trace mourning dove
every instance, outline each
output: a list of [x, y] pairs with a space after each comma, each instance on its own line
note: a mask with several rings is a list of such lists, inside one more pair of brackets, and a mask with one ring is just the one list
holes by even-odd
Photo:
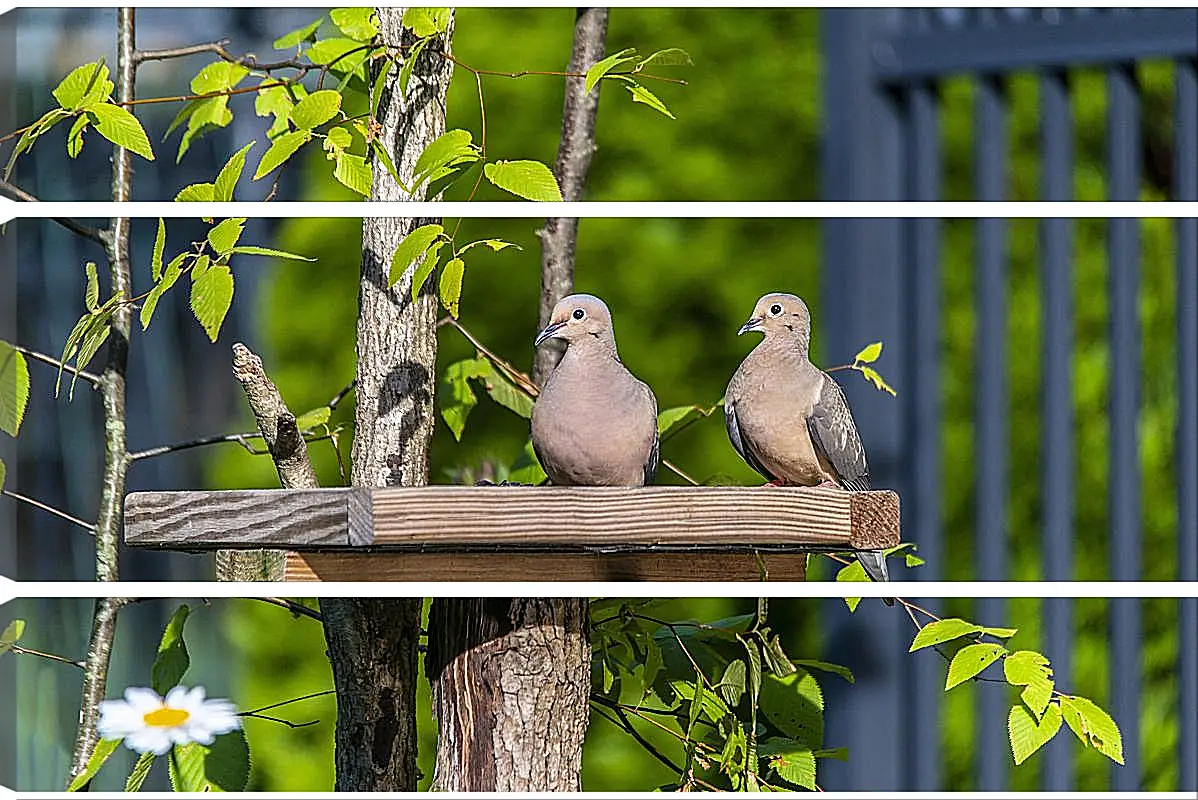
[[[738, 335], [754, 330], [764, 334], [763, 340], [743, 361], [728, 384], [725, 400], [726, 428], [733, 446], [749, 465], [774, 485], [837, 486], [857, 492], [870, 489], [870, 479], [865, 453], [845, 397], [837, 382], [809, 361], [810, 314], [803, 300], [791, 294], [771, 293], [758, 299], [751, 318], [740, 328]], [[880, 552], [862, 551], [857, 554], [868, 575], [875, 581], [889, 580], [885, 560]]]
[[576, 294], [565, 297], [556, 304], [549, 323], [535, 339], [536, 347], [553, 337], [567, 342], [566, 352], [547, 379], [532, 411], [531, 428], [533, 449], [552, 484], [572, 486], [640, 486], [654, 482], [659, 462], [656, 397], [648, 386], [633, 376], [619, 360], [609, 310], [602, 300], [589, 294]]

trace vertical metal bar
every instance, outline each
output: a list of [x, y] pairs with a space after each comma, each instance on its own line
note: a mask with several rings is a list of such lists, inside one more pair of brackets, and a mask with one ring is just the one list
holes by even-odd
[[[1073, 580], [1073, 470], [1074, 460], [1072, 391], [1073, 317], [1070, 259], [1072, 248], [1072, 221], [1067, 219], [1044, 219], [1040, 225], [1043, 344], [1041, 363], [1043, 390], [1042, 396], [1041, 503], [1043, 510], [1044, 579], [1052, 581]], [[1040, 129], [1041, 199], [1045, 201], [1067, 201], [1072, 197], [1073, 131], [1067, 72], [1054, 70], [1040, 74]], [[1073, 642], [1072, 600], [1060, 598], [1044, 600], [1043, 607], [1046, 652], [1051, 653], [1057, 681], [1070, 685]], [[1073, 748], [1057, 747], [1045, 749], [1041, 780], [1044, 791], [1066, 791], [1073, 788]]]
[[[934, 217], [908, 220], [909, 250], [905, 267], [910, 295], [912, 352], [907, 373], [909, 389], [908, 416], [912, 439], [910, 454], [911, 496], [907, 504], [911, 525], [905, 538], [916, 543], [926, 564], [912, 573], [916, 580], [941, 580], [943, 576], [943, 539], [941, 527], [941, 492], [940, 459], [942, 435], [940, 408], [942, 365], [940, 355], [940, 306], [942, 286], [940, 263], [940, 220]], [[908, 701], [913, 723], [912, 735], [906, 739], [907, 761], [913, 773], [905, 790], [940, 791], [942, 782], [941, 731], [940, 719], [943, 684], [942, 666], [928, 659], [913, 663], [912, 686]], [[933, 83], [913, 84], [908, 93], [908, 136], [910, 159], [907, 171], [908, 201], [934, 201], [940, 198], [941, 154], [938, 89]], [[939, 599], [919, 598], [922, 606], [938, 612]]]
[[[1137, 313], [1139, 245], [1138, 219], [1113, 219], [1109, 221], [1108, 247], [1111, 368], [1109, 409], [1110, 435], [1109, 511], [1111, 535], [1111, 575], [1114, 580], [1138, 580], [1141, 575], [1140, 474], [1137, 430], [1140, 347]], [[1139, 715], [1141, 680], [1140, 653], [1140, 609], [1138, 601], [1113, 602], [1110, 611], [1110, 711], [1122, 729], [1126, 767], [1112, 767], [1112, 791], [1130, 791], [1140, 788]], [[1109, 200], [1118, 201], [1138, 200], [1140, 184], [1139, 166], [1141, 156], [1140, 105], [1133, 65], [1123, 64], [1107, 70], [1107, 120]]]
[[[1177, 294], [1178, 411], [1176, 445], [1178, 516], [1178, 581], [1198, 581], [1198, 219], [1182, 219], [1177, 222]], [[1178, 750], [1181, 791], [1198, 791], [1198, 598], [1191, 597], [1180, 600], [1180, 626], [1178, 667], [1180, 716]], [[1184, 59], [1177, 62], [1175, 68], [1175, 201], [1198, 202], [1198, 60]]]
[[[907, 152], [898, 104], [875, 80], [874, 45], [899, 28], [901, 11], [886, 9], [829, 9], [821, 11], [824, 113], [821, 189], [825, 200], [901, 200], [904, 187], [899, 171]], [[829, 623], [823, 628], [824, 651], [831, 660], [842, 657], [871, 665], [837, 701], [844, 714], [827, 717], [827, 738], [856, 752], [870, 752], [870, 768], [865, 770], [830, 760], [822, 764], [821, 786], [830, 790], [875, 790], [903, 788], [906, 769], [902, 741], [909, 729], [896, 736], [891, 728], [870, 724], [878, 708], [898, 708], [906, 691], [908, 630], [896, 624], [893, 610], [867, 601], [850, 618], [838, 598], [823, 606]], [[905, 356], [904, 326], [900, 320], [904, 287], [901, 282], [903, 224], [897, 219], [828, 219], [823, 228], [823, 263], [834, 267], [821, 275], [821, 307], [835, 312], [818, 315], [824, 359], [849, 358], [862, 343], [883, 339], [886, 344], [886, 358], [901, 372]], [[899, 403], [856, 380], [844, 385], [868, 453], [875, 485], [892, 487], [906, 494], [902, 414]], [[829, 683], [829, 700], [842, 689]]]
[[[977, 579], [989, 581], [1003, 580], [1008, 576], [1006, 521], [1007, 506], [1008, 414], [1005, 347], [1006, 339], [1006, 222], [1001, 219], [982, 219], [977, 222], [975, 247], [977, 304], [976, 401], [977, 518], [976, 527]], [[1005, 91], [1000, 77], [988, 75], [978, 77], [975, 87], [974, 141], [975, 193], [978, 201], [998, 201], [1006, 198], [1007, 135]], [[1007, 789], [1009, 755], [1005, 746], [1006, 698], [1002, 692], [980, 692], [976, 770], [978, 791], [999, 791]], [[976, 612], [979, 624], [997, 624], [1004, 614], [1005, 602], [1002, 598], [982, 598], [977, 601]]]

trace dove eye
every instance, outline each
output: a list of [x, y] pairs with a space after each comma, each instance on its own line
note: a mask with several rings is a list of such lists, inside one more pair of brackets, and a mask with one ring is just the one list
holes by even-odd
[[582, 308], [578, 308], [573, 311], [572, 316], [574, 320], [580, 320], [585, 319], [586, 313]]
[[770, 315], [775, 317], [781, 315], [783, 310], [782, 305], [775, 303], [770, 307], [769, 312]]

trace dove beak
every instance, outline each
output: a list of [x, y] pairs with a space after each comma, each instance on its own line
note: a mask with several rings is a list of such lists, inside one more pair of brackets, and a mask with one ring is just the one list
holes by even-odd
[[763, 321], [763, 317], [759, 317], [755, 318], [752, 318], [743, 324], [738, 331], [738, 335], [741, 335], [747, 332], [756, 331], [760, 330], [760, 326]]
[[566, 326], [567, 322], [562, 321], [553, 323], [544, 328], [538, 335], [534, 341], [534, 347], [538, 347], [547, 340], [554, 337]]

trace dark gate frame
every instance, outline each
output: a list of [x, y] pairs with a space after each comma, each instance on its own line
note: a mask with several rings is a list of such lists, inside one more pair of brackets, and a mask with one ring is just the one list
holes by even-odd
[[[1141, 59], [1171, 59], [1175, 66], [1174, 201], [1198, 201], [1198, 9], [828, 9], [821, 12], [824, 114], [821, 199], [831, 201], [929, 201], [939, 199], [941, 156], [938, 125], [938, 81], [965, 73], [975, 79], [974, 200], [1006, 200], [1006, 77], [1016, 71], [1036, 73], [1040, 92], [1041, 199], [1072, 200], [1074, 126], [1069, 105], [1070, 68], [1095, 66], [1106, 72], [1109, 200], [1137, 200], [1140, 188], [1140, 102], [1133, 69]], [[915, 579], [945, 578], [937, 556], [945, 540], [940, 519], [940, 219], [828, 219], [823, 229], [823, 308], [837, 310], [819, 322], [834, 343], [882, 339], [906, 390], [896, 400], [847, 385], [878, 484], [902, 493], [904, 538], [916, 542], [927, 561]], [[903, 736], [881, 726], [858, 725], [828, 737], [873, 756], [869, 770], [844, 771], [845, 788], [941, 789], [939, 706], [943, 679], [938, 671], [921, 668], [895, 648], [893, 625], [879, 615], [851, 620], [852, 637], [878, 643], [879, 679], [845, 698], [862, 709], [899, 706], [910, 727]], [[980, 580], [1008, 579], [1003, 512], [1007, 502], [1006, 263], [1004, 219], [977, 221], [977, 487], [976, 564]], [[1109, 221], [1111, 393], [1109, 402], [1111, 579], [1136, 580], [1142, 576], [1137, 421], [1140, 336], [1137, 321], [1139, 225], [1133, 218]], [[1189, 218], [1176, 223], [1178, 415], [1177, 429], [1178, 578], [1198, 579], [1198, 222]], [[1046, 371], [1041, 393], [1044, 578], [1072, 580], [1074, 453], [1070, 369]], [[1122, 727], [1128, 767], [1112, 769], [1111, 790], [1140, 789], [1140, 612], [1137, 600], [1110, 603], [1111, 711]], [[1040, 223], [1044, 360], [1068, 365], [1073, 344], [1071, 284], [1072, 221], [1047, 218]], [[1198, 599], [1180, 600], [1179, 626], [1180, 790], [1198, 791]], [[1007, 789], [1010, 759], [1004, 738], [1006, 698], [996, 691], [980, 696], [977, 790]], [[1069, 675], [1073, 623], [1069, 600], [1045, 603], [1045, 645], [1059, 676]], [[1073, 789], [1072, 750], [1050, 746], [1043, 755], [1042, 789]], [[1004, 601], [983, 599], [976, 607], [979, 618], [1001, 619]]]

